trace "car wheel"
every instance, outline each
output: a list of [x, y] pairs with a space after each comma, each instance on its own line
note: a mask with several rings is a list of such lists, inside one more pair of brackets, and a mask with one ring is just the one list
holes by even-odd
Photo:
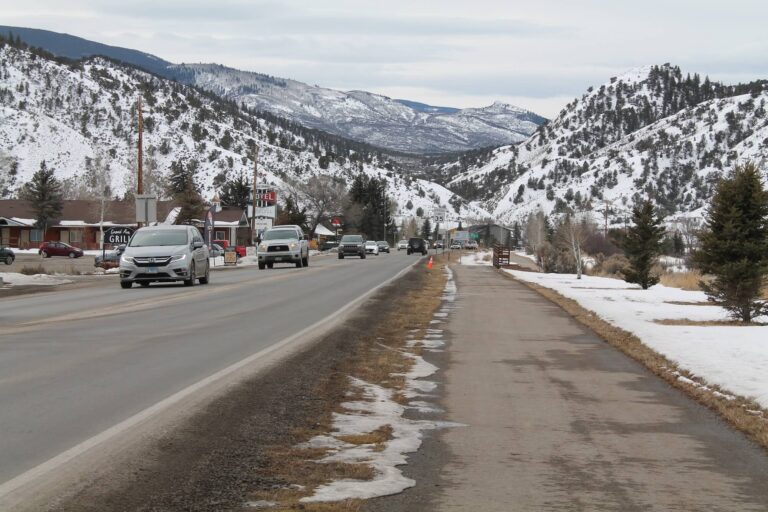
[[68, 255], [68, 256], [70, 259], [74, 259], [76, 256], [77, 255], [73, 252], [70, 252]]
[[341, 253], [338, 254], [338, 259], [344, 259], [344, 255]]
[[121, 288], [126, 289], [128, 289], [132, 287], [132, 281], [121, 281], [120, 284]]
[[264, 262], [260, 262], [258, 263], [258, 267], [260, 270], [264, 270], [266, 268], [266, 264]]
[[303, 260], [303, 265], [304, 267], [308, 267], [309, 265], [309, 256], [307, 255]]
[[41, 258], [45, 258], [49, 257], [48, 253], [45, 251], [40, 251], [40, 255], [43, 257]]
[[5, 263], [6, 265], [10, 265], [13, 263], [14, 259], [12, 256], [7, 256], [5, 259]]
[[302, 268], [303, 264], [303, 258], [301, 258], [295, 262], [296, 269], [297, 268]]
[[266, 265], [268, 269], [272, 269], [274, 264], [273, 262], [269, 262], [267, 263], [266, 264]]
[[362, 254], [360, 257], [362, 258], [360, 259], [364, 259], [366, 258], [366, 254]]
[[204, 276], [199, 278], [199, 283], [205, 285], [205, 284], [209, 284], [210, 278], [210, 266], [208, 263], [206, 266], [206, 270]]
[[145, 281], [144, 281], [139, 282], [139, 283], [141, 287], [149, 287], [150, 283], [151, 282]]
[[189, 279], [185, 280], [184, 281], [184, 285], [187, 286], [194, 286], [196, 279], [196, 277], [195, 266], [193, 262], [190, 267], [189, 274]]

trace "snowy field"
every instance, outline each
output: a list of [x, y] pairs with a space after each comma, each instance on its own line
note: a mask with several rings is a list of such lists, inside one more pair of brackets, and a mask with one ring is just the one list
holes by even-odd
[[4, 285], [13, 286], [22, 286], [33, 285], [50, 286], [71, 283], [71, 280], [64, 279], [58, 276], [53, 276], [45, 274], [27, 275], [19, 273], [6, 273], [0, 272], [0, 278]]
[[[506, 270], [516, 278], [552, 289], [573, 300], [608, 322], [634, 334], [648, 346], [709, 383], [717, 385], [732, 392], [755, 400], [763, 407], [768, 408], [768, 326], [724, 326], [660, 325], [657, 320], [721, 321], [728, 319], [725, 310], [717, 306], [700, 304], [707, 302], [704, 292], [682, 290], [656, 285], [646, 291], [618, 279], [585, 276], [579, 281], [573, 274], [548, 274]], [[768, 318], [760, 318], [765, 322]]]

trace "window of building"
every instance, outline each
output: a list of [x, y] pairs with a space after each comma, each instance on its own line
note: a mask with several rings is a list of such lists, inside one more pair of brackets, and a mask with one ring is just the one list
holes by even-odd
[[42, 242], [43, 240], [43, 235], [42, 230], [38, 229], [32, 229], [30, 232], [30, 242]]
[[82, 230], [70, 230], [69, 233], [69, 243], [82, 243], [83, 238], [83, 234]]
[[226, 231], [215, 231], [214, 241], [215, 240], [228, 240], [228, 238], [226, 235]]

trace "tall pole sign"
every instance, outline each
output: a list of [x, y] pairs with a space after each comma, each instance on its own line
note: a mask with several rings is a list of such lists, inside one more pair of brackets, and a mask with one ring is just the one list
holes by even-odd
[[255, 234], [256, 225], [255, 221], [257, 201], [258, 168], [257, 164], [259, 152], [259, 147], [260, 146], [256, 145], [254, 155], [254, 166], [253, 189], [253, 200], [252, 207], [250, 228], [251, 234], [251, 246], [255, 245]]

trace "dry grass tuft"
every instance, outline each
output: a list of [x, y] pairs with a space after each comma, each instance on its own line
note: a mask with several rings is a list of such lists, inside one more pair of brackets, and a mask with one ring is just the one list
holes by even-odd
[[382, 444], [392, 439], [393, 429], [391, 425], [385, 425], [369, 433], [357, 435], [337, 436], [335, 437], [344, 442], [357, 445], [372, 444]]
[[20, 273], [28, 276], [40, 274], [50, 274], [42, 265], [38, 264], [37, 266], [30, 266], [26, 265], [21, 268], [19, 272]]
[[688, 272], [679, 272], [675, 273], [671, 272], [665, 272], [660, 275], [660, 284], [669, 287], [678, 288], [690, 291], [702, 291], [699, 284], [704, 277], [697, 271], [690, 271]]
[[[684, 370], [679, 369], [675, 363], [643, 344], [638, 337], [603, 320], [571, 299], [566, 298], [555, 291], [533, 283], [518, 281], [561, 307], [575, 319], [589, 328], [609, 344], [615, 347], [642, 364], [652, 372], [673, 386], [681, 390], [702, 404], [721, 415], [724, 419], [753, 439], [764, 448], [768, 450], [768, 410], [763, 409], [754, 401], [744, 397], [729, 395], [730, 399], [717, 394], [729, 394], [717, 386], [708, 383]], [[505, 277], [515, 279], [511, 275], [504, 273]], [[677, 377], [683, 376], [688, 380], [682, 380]], [[758, 415], [748, 411], [759, 411]]]
[[664, 301], [664, 303], [669, 304], [677, 305], [692, 306], [719, 306], [715, 302], [707, 301]]
[[693, 320], [684, 318], [682, 319], [657, 319], [653, 322], [661, 325], [676, 326], [719, 326], [738, 327], [761, 326], [766, 324], [751, 322], [753, 323], [746, 323], [735, 320], [709, 320], [705, 321], [699, 320]]

